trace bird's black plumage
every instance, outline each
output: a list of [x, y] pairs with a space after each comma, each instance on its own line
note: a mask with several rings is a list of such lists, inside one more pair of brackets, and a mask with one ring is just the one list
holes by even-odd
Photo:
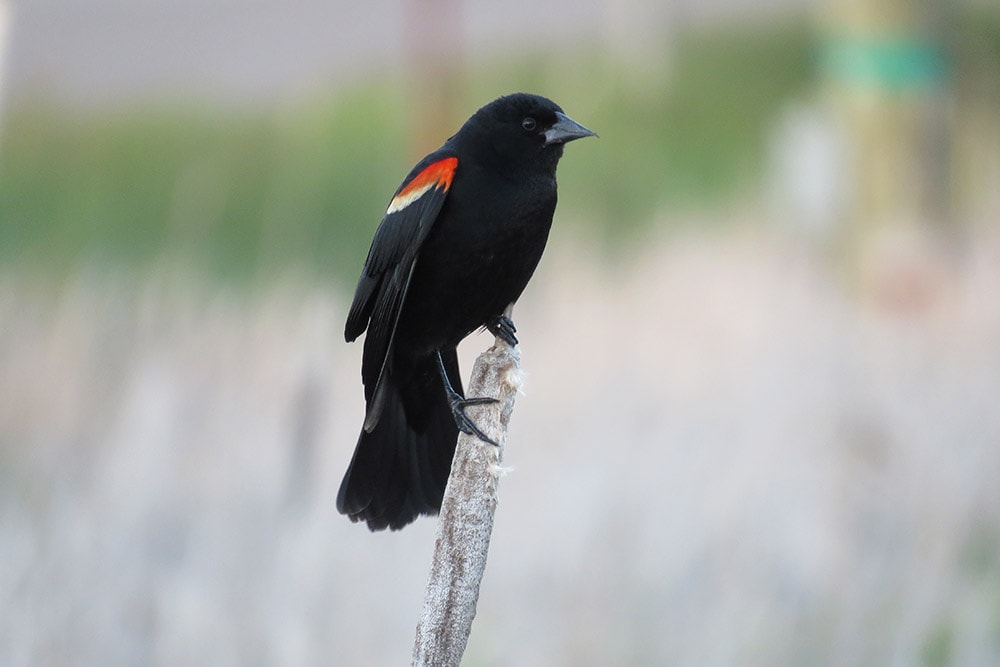
[[361, 366], [367, 409], [363, 429], [336, 500], [339, 511], [375, 530], [401, 528], [420, 515], [439, 511], [459, 430], [442, 375], [442, 368], [455, 392], [463, 392], [455, 347], [469, 334], [482, 326], [496, 327], [504, 310], [520, 296], [542, 256], [556, 205], [556, 168], [566, 142], [594, 134], [565, 116], [559, 106], [544, 97], [520, 93], [499, 98], [478, 110], [445, 144], [417, 164], [394, 195], [373, 240], [346, 323], [345, 338], [351, 342], [367, 329]]

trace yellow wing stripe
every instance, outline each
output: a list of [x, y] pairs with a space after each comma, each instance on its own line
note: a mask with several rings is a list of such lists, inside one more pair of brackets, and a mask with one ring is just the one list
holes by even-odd
[[418, 174], [392, 199], [386, 212], [387, 215], [401, 211], [433, 188], [441, 189], [446, 192], [450, 188], [456, 167], [458, 163], [458, 158], [450, 157], [435, 162], [429, 165]]

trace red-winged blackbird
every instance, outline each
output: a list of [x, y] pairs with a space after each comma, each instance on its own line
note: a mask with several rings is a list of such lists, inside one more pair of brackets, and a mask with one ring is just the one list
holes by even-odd
[[566, 116], [558, 105], [543, 97], [521, 93], [502, 97], [479, 109], [443, 146], [418, 162], [395, 193], [376, 232], [346, 321], [345, 338], [349, 343], [367, 329], [361, 368], [367, 409], [363, 429], [338, 494], [337, 509], [355, 521], [366, 521], [371, 530], [400, 529], [420, 515], [439, 511], [460, 429], [489, 441], [465, 413], [465, 406], [493, 399], [464, 399], [456, 351], [457, 343], [481, 326], [515, 346], [514, 324], [502, 314], [521, 294], [543, 254], [557, 200], [556, 168], [566, 142], [595, 134]]

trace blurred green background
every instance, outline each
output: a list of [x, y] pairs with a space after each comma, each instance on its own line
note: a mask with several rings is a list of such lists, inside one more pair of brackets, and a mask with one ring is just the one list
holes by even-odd
[[[543, 92], [565, 104], [611, 139], [594, 146], [591, 164], [568, 160], [562, 167], [563, 201], [598, 239], [618, 245], [674, 212], [756, 205], [769, 180], [769, 139], [780, 112], [792, 102], [815, 99], [846, 77], [853, 87], [884, 87], [888, 95], [920, 97], [927, 86], [954, 104], [996, 112], [1000, 63], [1000, 20], [987, 6], [970, 3], [951, 9], [922, 10], [937, 22], [932, 26], [908, 25], [931, 20], [903, 3], [886, 3], [887, 9], [847, 10], [847, 21], [826, 23], [801, 10], [775, 13], [744, 27], [723, 18], [670, 28], [637, 59], [616, 57], [614, 48], [587, 38], [561, 39], [556, 50], [530, 45], [480, 57], [455, 34], [456, 48], [430, 59], [430, 73], [415, 65], [375, 68], [340, 84], [280, 98], [261, 91], [250, 103], [158, 89], [155, 82], [125, 84], [117, 99], [63, 101], [46, 78], [24, 80], [4, 112], [3, 150], [0, 154], [0, 256], [6, 264], [40, 265], [57, 272], [89, 258], [139, 270], [161, 255], [183, 256], [213, 274], [246, 276], [298, 267], [342, 280], [351, 279], [387, 196], [415, 158], [435, 147], [472, 110], [502, 92], [522, 89]], [[448, 112], [432, 126], [438, 133], [412, 138], [413, 118], [443, 107]], [[932, 80], [906, 83], [905, 58], [929, 59]], [[850, 38], [850, 30], [887, 33], [885, 53], [861, 51], [875, 37]], [[892, 53], [892, 39], [925, 39], [929, 53]], [[939, 149], [959, 166], [980, 158], [956, 143]], [[422, 60], [419, 46], [402, 57]], [[896, 11], [900, 25], [883, 26]], [[947, 121], [956, 136], [960, 118]], [[838, 61], [825, 57], [838, 48]]]
[[[139, 269], [164, 253], [195, 257], [202, 269], [247, 275], [298, 265], [340, 279], [352, 278], [385, 201], [420, 150], [431, 151], [455, 128], [439, 123], [443, 134], [419, 149], [407, 143], [407, 108], [422, 103], [417, 86], [388, 71], [277, 109], [269, 105], [234, 110], [205, 108], [196, 102], [136, 100], [125, 106], [83, 111], [63, 108], [41, 96], [7, 110], [2, 158], [3, 257], [6, 262], [42, 263], [56, 269], [93, 257]], [[574, 46], [555, 57], [538, 50], [504, 55], [454, 75], [453, 116], [457, 119], [504, 91], [537, 90], [565, 103], [612, 139], [594, 147], [594, 167], [568, 161], [563, 165], [563, 198], [599, 236], [618, 241], [650, 222], [656, 210], [729, 203], [759, 184], [767, 125], [783, 103], [815, 82], [816, 66], [808, 25], [787, 21], [782, 26], [754, 32], [703, 29], [672, 44], [670, 72], [638, 72], [603, 58], [593, 47]]]
[[[528, 380], [515, 414], [491, 555], [465, 665], [1000, 665], [1000, 138], [1000, 9], [992, 2], [839, 1], [462, 3], [452, 0], [270, 3], [223, 0], [0, 0], [0, 665], [385, 665], [405, 663], [421, 603], [436, 522], [423, 518], [400, 533], [372, 535], [335, 513], [334, 497], [361, 425], [360, 347], [341, 340], [346, 304], [386, 202], [412, 164], [493, 97], [519, 89], [544, 94], [602, 138], [570, 145], [559, 167], [560, 201], [547, 254], [515, 312]], [[464, 371], [491, 340], [473, 335], [461, 351]]]

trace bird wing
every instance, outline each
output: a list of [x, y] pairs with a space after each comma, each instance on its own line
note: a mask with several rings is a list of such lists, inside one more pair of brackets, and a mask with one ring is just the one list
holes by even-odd
[[416, 165], [394, 195], [376, 232], [352, 302], [345, 328], [345, 339], [350, 343], [367, 329], [362, 368], [362, 374], [368, 407], [364, 428], [369, 432], [377, 422], [380, 410], [379, 390], [390, 354], [397, 325], [420, 248], [443, 205], [458, 165], [458, 158], [444, 149], [429, 155]]

